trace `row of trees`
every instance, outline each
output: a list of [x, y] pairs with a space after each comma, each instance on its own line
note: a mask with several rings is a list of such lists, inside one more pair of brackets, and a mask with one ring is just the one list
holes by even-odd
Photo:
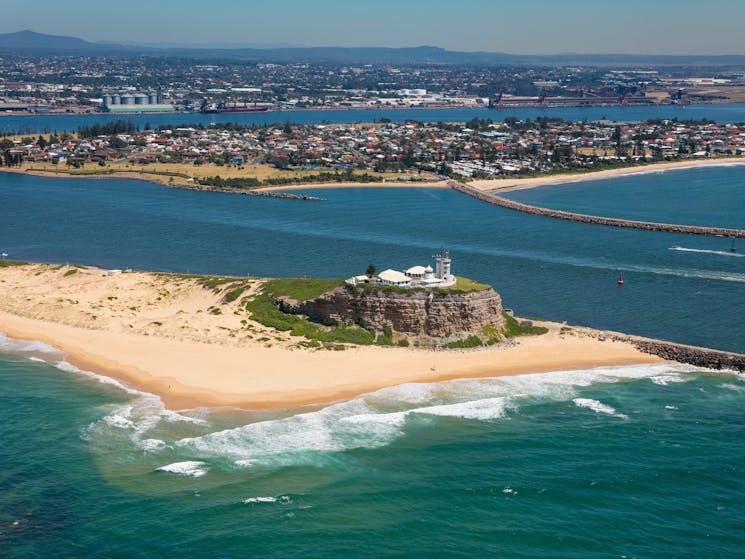
[[100, 136], [110, 136], [118, 134], [132, 134], [140, 130], [131, 119], [122, 119], [102, 124], [96, 123], [90, 126], [85, 125], [78, 128], [78, 136], [82, 138], [92, 138]]

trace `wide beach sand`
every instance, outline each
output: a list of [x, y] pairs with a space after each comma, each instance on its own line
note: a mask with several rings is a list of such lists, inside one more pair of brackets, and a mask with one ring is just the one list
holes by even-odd
[[[409, 382], [428, 382], [467, 377], [482, 377], [656, 362], [661, 359], [640, 352], [629, 344], [601, 340], [583, 335], [581, 330], [561, 331], [561, 325], [551, 325], [547, 335], [517, 339], [517, 343], [480, 350], [439, 351], [407, 348], [356, 347], [343, 351], [311, 350], [297, 346], [300, 339], [263, 327], [240, 314], [237, 303], [223, 303], [222, 296], [192, 278], [140, 272], [114, 273], [95, 268], [80, 269], [67, 266], [28, 265], [0, 268], [0, 331], [13, 338], [43, 341], [67, 353], [66, 360], [77, 367], [123, 380], [136, 388], [160, 395], [169, 408], [230, 405], [251, 408], [279, 408], [341, 400], [384, 387]], [[254, 291], [260, 284], [256, 279], [246, 293]]]
[[510, 191], [549, 185], [557, 185], [572, 182], [585, 181], [631, 175], [661, 172], [669, 170], [713, 166], [745, 165], [745, 157], [721, 157], [719, 158], [694, 159], [679, 161], [663, 162], [590, 172], [578, 173], [557, 174], [527, 178], [506, 178], [470, 181], [469, 185], [484, 191]]

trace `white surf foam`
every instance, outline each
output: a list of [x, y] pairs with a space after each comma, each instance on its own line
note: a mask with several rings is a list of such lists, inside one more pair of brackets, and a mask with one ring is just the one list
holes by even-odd
[[242, 503], [246, 504], [263, 503], [277, 503], [283, 505], [287, 505], [293, 502], [290, 496], [286, 495], [282, 495], [278, 497], [267, 496], [263, 496], [251, 497], [243, 500]]
[[671, 383], [678, 383], [685, 382], [684, 378], [677, 374], [664, 374], [650, 377], [650, 381], [658, 385], [665, 386], [669, 385]]
[[412, 413], [450, 417], [457, 417], [466, 419], [487, 420], [495, 419], [504, 417], [505, 413], [506, 399], [502, 397], [493, 398], [464, 402], [454, 404], [433, 406], [412, 410]]
[[185, 461], [168, 464], [155, 469], [155, 470], [178, 475], [194, 477], [200, 477], [206, 474], [208, 470], [205, 463], [200, 461]]
[[245, 499], [242, 501], [244, 504], [259, 503], [276, 503], [278, 498], [268, 496], [266, 497], [252, 497]]
[[624, 419], [628, 419], [628, 416], [619, 413], [612, 407], [593, 399], [580, 398], [576, 398], [572, 400], [576, 406], [590, 409], [595, 412], [615, 416]]
[[141, 449], [147, 452], [159, 450], [165, 447], [166, 445], [165, 441], [158, 439], [145, 439], [140, 441], [139, 445]]
[[745, 392], [745, 386], [732, 384], [730, 383], [724, 383], [718, 386], [721, 388], [732, 391], [737, 392]]
[[[319, 410], [274, 420], [268, 420], [194, 437], [179, 439], [173, 446], [203, 457], [224, 456], [232, 458], [237, 465], [252, 465], [265, 462], [278, 463], [295, 463], [314, 459], [318, 452], [332, 452], [360, 448], [374, 448], [387, 445], [404, 434], [407, 421], [414, 417], [436, 416], [486, 421], [500, 420], [512, 409], [518, 410], [522, 402], [533, 400], [567, 400], [578, 397], [577, 390], [598, 383], [611, 383], [704, 370], [692, 366], [664, 363], [660, 364], [616, 367], [480, 379], [465, 379], [434, 383], [413, 383], [382, 389], [347, 402], [331, 405]], [[625, 416], [598, 402], [598, 413], [610, 411], [619, 418]]]
[[55, 348], [42, 342], [33, 340], [25, 340], [12, 338], [1, 332], [0, 333], [0, 352], [13, 354], [38, 356], [36, 357], [42, 360], [46, 360], [41, 356], [56, 356], [59, 358], [65, 354]]

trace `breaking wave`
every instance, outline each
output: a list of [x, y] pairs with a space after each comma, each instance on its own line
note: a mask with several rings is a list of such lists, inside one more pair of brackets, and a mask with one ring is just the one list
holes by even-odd
[[208, 470], [205, 463], [200, 461], [184, 461], [182, 462], [172, 463], [155, 469], [159, 471], [177, 475], [193, 477], [200, 477], [206, 474]]
[[605, 414], [615, 416], [624, 419], [628, 419], [627, 415], [619, 413], [612, 407], [593, 399], [581, 398], [576, 398], [572, 400], [576, 406], [589, 409], [597, 413]]
[[99, 418], [82, 429], [82, 435], [90, 444], [93, 452], [109, 456], [122, 456], [122, 449], [126, 449], [127, 463], [141, 461], [144, 471], [156, 471], [189, 477], [202, 477], [212, 470], [253, 470], [257, 468], [317, 463], [333, 459], [334, 453], [358, 449], [372, 449], [388, 446], [410, 430], [444, 421], [493, 422], [508, 420], [524, 407], [551, 401], [572, 401], [578, 407], [620, 418], [627, 418], [612, 407], [583, 395], [583, 389], [590, 386], [642, 379], [661, 385], [685, 380], [685, 374], [704, 371], [697, 367], [667, 363], [475, 379], [464, 379], [433, 383], [411, 383], [385, 388], [351, 400], [313, 409], [255, 412], [235, 409], [224, 415], [218, 410], [194, 410], [179, 412], [167, 410], [158, 396], [136, 390], [116, 380], [80, 370], [64, 361], [64, 355], [50, 347], [34, 342], [19, 342], [3, 336], [0, 340], [0, 351], [7, 351], [10, 345], [16, 353], [43, 360], [66, 372], [82, 375], [126, 393], [127, 401], [102, 406]]
[[441, 418], [455, 418], [472, 421], [496, 421], [508, 418], [510, 413], [519, 411], [520, 406], [535, 401], [558, 400], [574, 400], [576, 405], [624, 418], [623, 414], [597, 401], [577, 397], [580, 389], [595, 384], [658, 377], [702, 370], [686, 365], [656, 364], [652, 365], [600, 368], [596, 369], [480, 379], [468, 379], [426, 384], [415, 383], [386, 388], [346, 402], [331, 405], [318, 410], [275, 419], [260, 421], [195, 437], [186, 437], [173, 442], [172, 449], [184, 455], [206, 460], [228, 459], [237, 467], [304, 463], [318, 460], [318, 454], [364, 448], [376, 448], [388, 445], [404, 435], [408, 422], [434, 422]]

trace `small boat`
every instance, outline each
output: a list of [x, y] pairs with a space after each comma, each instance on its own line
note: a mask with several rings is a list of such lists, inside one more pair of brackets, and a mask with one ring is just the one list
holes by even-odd
[[8, 257], [9, 256], [8, 253], [3, 252], [1, 253], [0, 254], [0, 258], [4, 259]]
[[619, 277], [617, 283], [619, 285], [624, 285], [624, 281], [622, 273], [622, 271], [619, 275]]
[[732, 238], [731, 246], [730, 248], [730, 252], [736, 252], [735, 238]]

